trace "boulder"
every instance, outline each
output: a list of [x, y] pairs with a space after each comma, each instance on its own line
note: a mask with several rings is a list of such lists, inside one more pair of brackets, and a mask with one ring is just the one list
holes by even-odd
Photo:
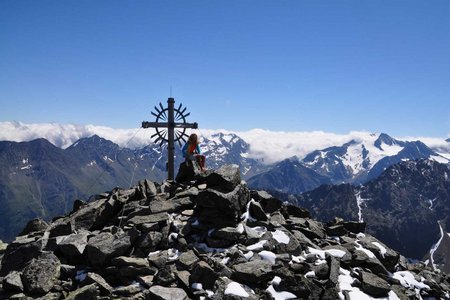
[[251, 198], [255, 200], [260, 203], [262, 207], [265, 212], [270, 214], [281, 209], [283, 202], [264, 191], [251, 191]]
[[154, 300], [187, 300], [188, 298], [187, 294], [186, 293], [183, 289], [170, 287], [170, 288], [157, 285], [151, 287], [148, 291], [148, 295], [145, 299]]
[[35, 240], [36, 239], [23, 240], [16, 237], [16, 240], [10, 244], [8, 246], [3, 257], [0, 272], [0, 276], [4, 276], [13, 271], [21, 271], [28, 262], [37, 257], [41, 254], [41, 250], [43, 245], [43, 239]]
[[92, 272], [88, 272], [85, 279], [81, 282], [80, 286], [82, 287], [88, 285], [95, 284], [98, 288], [100, 295], [107, 296], [109, 296], [112, 292], [113, 288], [109, 285], [103, 277], [98, 274]]
[[241, 182], [240, 170], [238, 165], [224, 165], [217, 170], [206, 177], [206, 182], [208, 187], [223, 192], [230, 192], [234, 190]]
[[233, 266], [234, 272], [231, 279], [235, 280], [239, 282], [250, 284], [258, 284], [262, 282], [267, 282], [268, 280], [273, 278], [272, 269], [272, 264], [266, 261], [260, 260], [255, 260], [245, 263], [238, 264]]
[[191, 201], [190, 197], [185, 197], [181, 198], [178, 198], [165, 200], [155, 201], [150, 202], [149, 207], [150, 205], [150, 210], [153, 214], [162, 212], [166, 212], [170, 213], [175, 211], [189, 209], [194, 207], [194, 203]]
[[182, 253], [179, 258], [177, 262], [178, 265], [183, 269], [191, 271], [195, 265], [196, 265], [199, 260], [199, 259], [195, 253], [191, 250], [188, 251], [183, 253]]
[[24, 288], [21, 277], [21, 273], [17, 271], [11, 271], [3, 280], [3, 290], [7, 292], [23, 292]]
[[97, 300], [100, 294], [99, 289], [96, 283], [92, 283], [92, 284], [84, 286], [75, 290], [75, 291], [70, 292], [65, 299], [68, 300]]
[[382, 297], [387, 297], [390, 290], [390, 285], [383, 279], [371, 273], [363, 271], [361, 271], [362, 287], [362, 291], [372, 296], [377, 298]]
[[103, 232], [90, 238], [86, 247], [87, 257], [91, 265], [96, 266], [102, 266], [106, 264], [112, 258], [126, 254], [130, 250], [133, 239], [128, 233], [124, 232], [119, 232], [113, 235], [112, 233], [108, 232]]
[[400, 254], [391, 249], [383, 243], [378, 240], [372, 236], [366, 234], [359, 239], [362, 246], [367, 249], [371, 251], [386, 268], [388, 270], [393, 270], [397, 264], [400, 258]]
[[79, 256], [83, 254], [88, 242], [88, 237], [90, 233], [86, 231], [81, 231], [81, 232], [69, 235], [63, 236], [58, 236], [56, 239], [56, 244], [58, 245], [59, 249], [66, 257], [71, 258]]
[[209, 188], [199, 193], [198, 197], [194, 199], [196, 205], [195, 212], [199, 217], [199, 221], [210, 226], [220, 228], [230, 226], [236, 226], [240, 221], [240, 217], [246, 210], [246, 205], [249, 199], [249, 192], [246, 186], [242, 185], [238, 185], [232, 192], [224, 193]]
[[213, 289], [214, 285], [215, 282], [218, 277], [218, 276], [215, 272], [206, 262], [202, 261], [200, 261], [200, 262], [196, 264], [193, 270], [189, 279], [190, 284], [197, 283], [201, 283], [205, 289]]
[[268, 218], [265, 212], [262, 207], [258, 202], [254, 201], [250, 201], [249, 206], [249, 212], [251, 217], [257, 220], [262, 221], [267, 221], [268, 219]]
[[20, 236], [27, 235], [34, 232], [43, 232], [47, 229], [48, 225], [48, 223], [41, 219], [37, 218], [30, 221], [29, 221], [25, 227], [19, 235]]
[[60, 275], [60, 262], [58, 258], [52, 253], [44, 253], [37, 258], [32, 259], [23, 270], [22, 279], [23, 284], [26, 292], [32, 294], [44, 294], [49, 292], [53, 287], [58, 279]]

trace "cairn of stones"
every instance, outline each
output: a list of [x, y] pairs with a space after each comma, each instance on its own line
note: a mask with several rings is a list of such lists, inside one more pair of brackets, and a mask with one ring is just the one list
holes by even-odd
[[11, 299], [220, 299], [396, 299], [449, 299], [450, 279], [447, 274], [434, 270], [420, 262], [412, 263], [372, 236], [364, 234], [365, 224], [336, 219], [328, 223], [321, 223], [311, 218], [307, 210], [281, 201], [265, 192], [249, 190], [245, 182], [241, 180], [239, 168], [234, 165], [228, 165], [182, 184], [167, 181], [161, 184], [143, 180], [131, 189], [116, 188], [107, 193], [97, 195], [89, 202], [75, 200], [73, 209], [68, 215], [55, 218], [49, 223], [39, 219], [31, 220], [17, 238], [8, 245], [0, 242], [0, 298]]

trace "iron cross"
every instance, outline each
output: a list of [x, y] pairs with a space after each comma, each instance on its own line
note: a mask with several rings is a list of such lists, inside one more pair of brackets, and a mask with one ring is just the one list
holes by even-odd
[[186, 130], [187, 128], [198, 129], [198, 123], [187, 123], [185, 118], [191, 114], [186, 112], [187, 108], [183, 108], [181, 103], [178, 108], [174, 108], [175, 101], [174, 98], [168, 98], [166, 109], [160, 102], [159, 107], [155, 106], [155, 112], [150, 113], [156, 117], [156, 122], [152, 122], [142, 121], [142, 128], [155, 128], [157, 132], [150, 137], [155, 139], [155, 143], [160, 142], [161, 147], [165, 141], [168, 143], [168, 180], [174, 180], [174, 156], [175, 142], [178, 142], [181, 147], [181, 141], [186, 142], [187, 135]]

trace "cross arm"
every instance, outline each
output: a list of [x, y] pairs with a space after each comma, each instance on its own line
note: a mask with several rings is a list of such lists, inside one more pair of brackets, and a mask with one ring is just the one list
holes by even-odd
[[[167, 122], [151, 122], [143, 121], [142, 124], [142, 128], [151, 128], [149, 127], [155, 128], [160, 127], [164, 127], [168, 128], [169, 127], [169, 123]], [[173, 123], [173, 126], [176, 128], [190, 128], [197, 129], [198, 127], [198, 123], [196, 122], [192, 123]]]

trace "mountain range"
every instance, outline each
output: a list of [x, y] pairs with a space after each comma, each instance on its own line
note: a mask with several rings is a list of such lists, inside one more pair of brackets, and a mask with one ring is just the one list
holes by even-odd
[[[159, 145], [151, 144], [140, 149], [121, 148], [117, 144], [95, 135], [90, 137], [80, 139], [66, 149], [59, 148], [43, 138], [27, 142], [14, 142], [6, 141], [0, 142], [0, 205], [0, 239], [8, 241], [12, 240], [24, 226], [27, 219], [39, 217], [48, 220], [59, 214], [66, 213], [72, 209], [72, 204], [76, 198], [88, 199], [90, 195], [104, 191], [116, 186], [129, 187], [139, 178], [147, 178], [151, 180], [161, 182], [166, 178], [166, 168], [167, 154]], [[249, 176], [265, 166], [256, 160], [245, 156], [250, 146], [232, 134], [216, 134], [210, 139], [205, 139], [202, 149], [208, 157], [208, 167], [216, 169], [223, 164], [232, 163], [238, 164], [241, 170]], [[181, 163], [182, 159], [179, 154], [176, 158], [176, 166]], [[178, 148], [176, 153], [181, 153]]]
[[296, 194], [311, 190], [323, 184], [338, 184], [345, 183], [360, 184], [376, 178], [390, 166], [403, 161], [422, 159], [429, 159], [443, 163], [449, 163], [450, 160], [419, 141], [406, 142], [397, 140], [383, 133], [379, 135], [372, 134], [368, 139], [361, 141], [352, 140], [340, 146], [335, 146], [311, 152], [303, 158], [294, 157], [281, 161], [268, 170], [249, 179], [249, 185], [253, 187], [287, 193]]
[[[330, 185], [323, 185], [311, 191], [298, 195], [290, 195], [278, 193], [277, 196], [285, 200], [308, 209], [313, 217], [324, 222], [331, 222], [335, 217], [367, 223], [367, 232], [375, 236], [394, 249], [408, 257], [419, 259], [431, 257], [434, 265], [450, 271], [450, 262], [447, 258], [449, 253], [447, 233], [450, 226], [450, 165], [424, 159], [415, 161], [405, 161], [390, 167], [377, 178], [364, 184], [355, 186], [350, 184]], [[442, 247], [436, 252], [439, 247], [438, 241], [444, 237]]]
[[[124, 148], [96, 135], [80, 139], [65, 149], [57, 147], [43, 138], [27, 142], [0, 142], [0, 204], [3, 208], [0, 213], [0, 239], [10, 241], [17, 235], [29, 219], [40, 217], [47, 220], [71, 210], [75, 198], [89, 199], [90, 195], [103, 192], [115, 186], [130, 187], [138, 177], [160, 182], [166, 177], [166, 151], [154, 144], [134, 149]], [[337, 216], [344, 216], [349, 219], [359, 220], [354, 204], [357, 197], [379, 199], [372, 203], [382, 203], [389, 194], [382, 183], [378, 191], [372, 188], [370, 193], [360, 189], [380, 180], [391, 167], [405, 164], [409, 161], [428, 158], [429, 164], [448, 163], [447, 158], [419, 141], [406, 142], [397, 140], [385, 134], [374, 135], [362, 140], [351, 140], [342, 145], [316, 150], [301, 158], [295, 156], [271, 165], [265, 164], [263, 160], [254, 158], [251, 145], [234, 133], [216, 133], [202, 138], [202, 151], [207, 157], [207, 168], [216, 169], [225, 164], [237, 164], [250, 187], [275, 191], [286, 199], [307, 207], [313, 212], [320, 211], [323, 220]], [[405, 239], [405, 245], [396, 245], [394, 242], [404, 238], [400, 233], [383, 236], [392, 247], [416, 258], [423, 257], [439, 237], [439, 227], [436, 222], [443, 219], [435, 215], [424, 222], [427, 234], [423, 239], [424, 245], [408, 252], [413, 242]], [[401, 201], [407, 196], [418, 200], [422, 192], [413, 192], [415, 185], [396, 191], [394, 195], [402, 195], [395, 201]], [[372, 232], [382, 235], [383, 229], [375, 229], [386, 220], [380, 220], [367, 227]], [[443, 172], [440, 176], [425, 179], [431, 187], [444, 177]], [[365, 221], [370, 221], [371, 210], [364, 207], [362, 216]], [[389, 214], [392, 220], [405, 213], [401, 209]], [[403, 176], [409, 174], [408, 168], [395, 169]], [[406, 210], [416, 202], [408, 202], [401, 207]], [[315, 199], [315, 206], [310, 205], [306, 199]], [[182, 161], [181, 156], [177, 154], [176, 165]], [[418, 212], [417, 218], [424, 212]]]

